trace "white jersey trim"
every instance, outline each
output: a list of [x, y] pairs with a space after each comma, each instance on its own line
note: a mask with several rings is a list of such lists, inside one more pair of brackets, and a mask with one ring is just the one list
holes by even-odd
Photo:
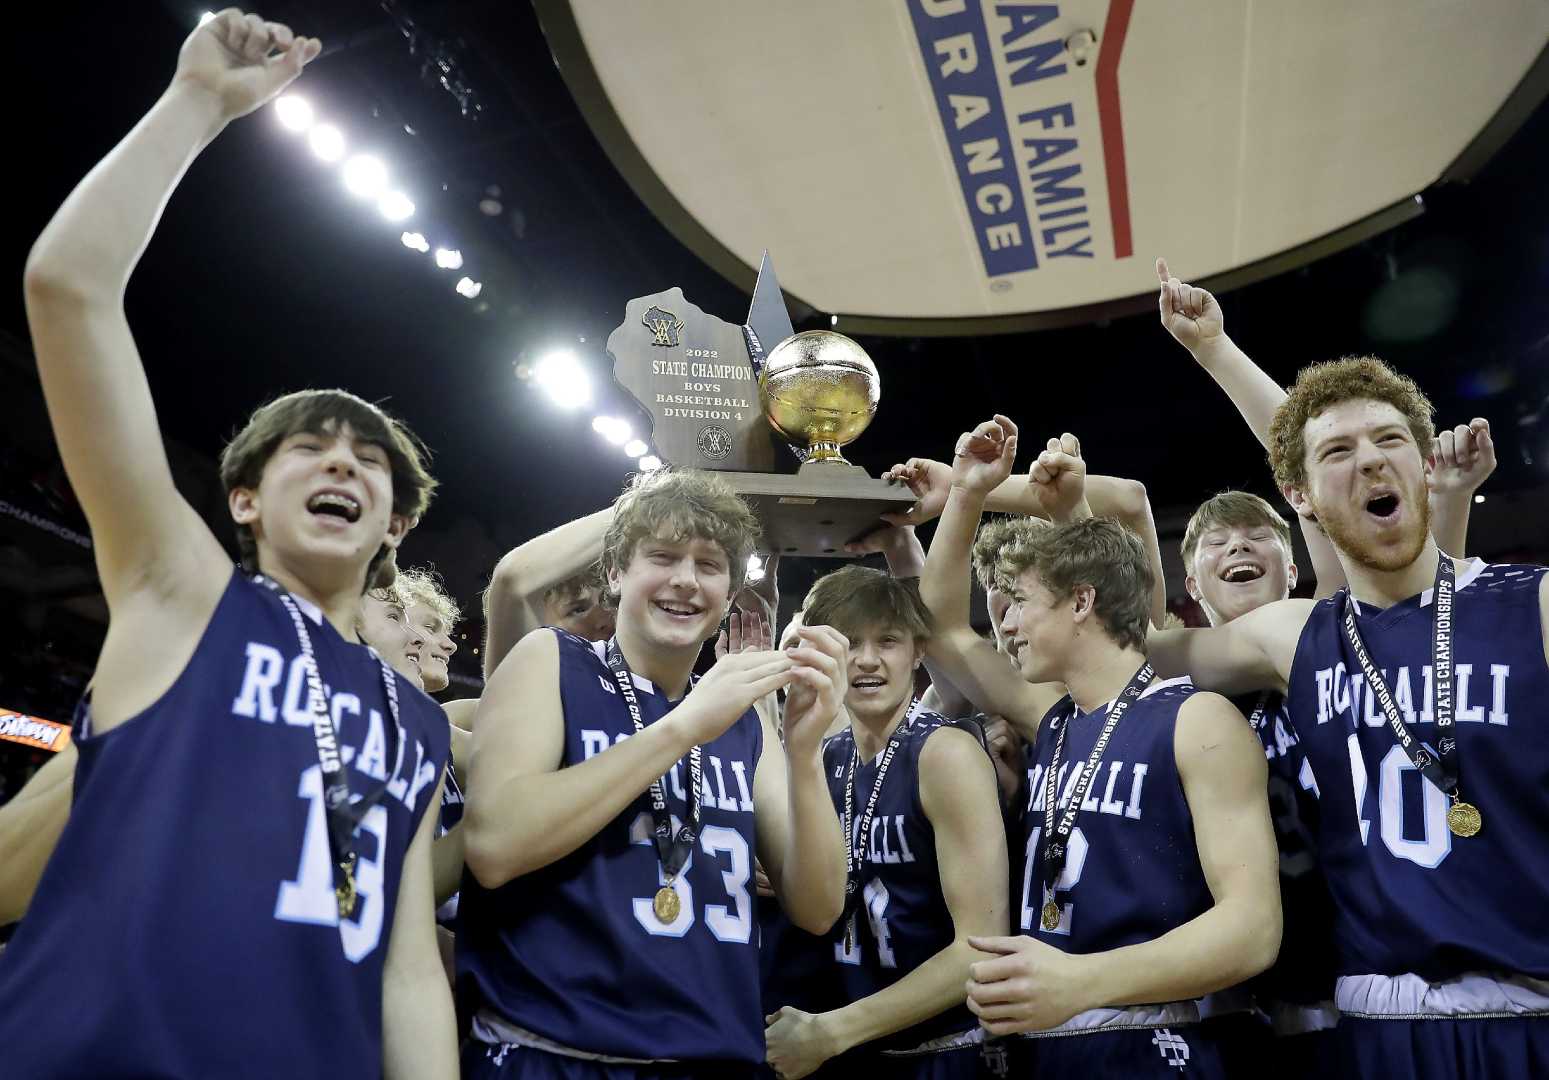
[[1281, 1002], [1266, 1002], [1263, 1007], [1269, 1018], [1273, 1032], [1278, 1038], [1334, 1029], [1341, 1014], [1333, 1002], [1322, 1002], [1315, 1005], [1300, 1005]]
[[1199, 1003], [1193, 1000], [1150, 1005], [1133, 1006], [1121, 1009], [1105, 1008], [1091, 1010], [1078, 1014], [1057, 1027], [1045, 1030], [1020, 1033], [1022, 1038], [1043, 1038], [1088, 1035], [1112, 1031], [1148, 1028], [1173, 1027], [1199, 1023], [1201, 1019]]
[[[1463, 570], [1457, 575], [1455, 590], [1460, 591], [1476, 580], [1490, 564], [1478, 556], [1465, 560]], [[1429, 586], [1420, 593], [1420, 607], [1429, 606], [1432, 601], [1434, 586]], [[1354, 604], [1358, 615], [1365, 614], [1365, 608], [1371, 605], [1363, 605], [1351, 592], [1350, 599]]]
[[1514, 974], [1470, 973], [1443, 981], [1429, 982], [1414, 974], [1345, 976], [1336, 981], [1335, 1003], [1342, 1014], [1369, 1019], [1422, 1019], [1446, 1017], [1508, 1017], [1549, 1015], [1549, 981]]

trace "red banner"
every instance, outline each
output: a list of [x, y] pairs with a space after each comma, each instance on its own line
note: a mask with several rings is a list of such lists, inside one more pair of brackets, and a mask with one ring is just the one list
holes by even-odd
[[72, 729], [67, 725], [0, 708], [0, 739], [36, 748], [57, 752], [62, 751], [70, 742]]

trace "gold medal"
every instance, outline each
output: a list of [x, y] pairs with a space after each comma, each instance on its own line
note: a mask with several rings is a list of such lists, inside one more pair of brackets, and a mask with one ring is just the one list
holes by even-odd
[[681, 908], [681, 903], [678, 895], [673, 887], [669, 885], [659, 889], [653, 900], [653, 908], [656, 918], [664, 925], [670, 925], [678, 918]]
[[1468, 802], [1457, 800], [1447, 809], [1447, 822], [1450, 832], [1460, 837], [1472, 837], [1482, 829], [1482, 817], [1478, 809]]
[[1060, 923], [1060, 908], [1054, 901], [1050, 900], [1043, 905], [1041, 912], [1041, 923], [1044, 930], [1054, 930]]
[[339, 916], [342, 919], [350, 917], [355, 909], [357, 897], [356, 886], [354, 878], [353, 864], [345, 869], [343, 881], [335, 890]]

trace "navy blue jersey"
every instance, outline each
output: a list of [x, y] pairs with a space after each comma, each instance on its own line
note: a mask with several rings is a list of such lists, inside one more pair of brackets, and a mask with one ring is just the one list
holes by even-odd
[[308, 704], [306, 671], [292, 621], [275, 593], [239, 574], [228, 585], [189, 663], [169, 691], [150, 708], [102, 735], [91, 734], [86, 705], [79, 711], [73, 811], [16, 938], [0, 958], [0, 1073], [20, 1077], [188, 1077], [293, 1075], [301, 1059], [308, 1074], [374, 1078], [381, 1075], [382, 978], [404, 858], [422, 815], [431, 809], [450, 739], [440, 706], [404, 680], [397, 679], [403, 737], [393, 740], [380, 664], [366, 648], [346, 642], [320, 617], [307, 622], [353, 792], [391, 780], [385, 797], [364, 816], [355, 837], [361, 905], [354, 920], [337, 916], [320, 770]]
[[[845, 946], [842, 923], [829, 934], [848, 1002], [882, 991], [915, 969], [954, 941], [954, 924], [942, 891], [934, 831], [921, 803], [919, 788], [919, 754], [934, 731], [953, 723], [930, 711], [916, 711], [899, 723], [899, 743], [878, 796], [866, 849], [868, 860], [861, 878], [862, 897], [849, 950]], [[942, 1036], [975, 1029], [977, 1022], [964, 1004], [866, 1046], [869, 1050], [909, 1049]], [[847, 728], [824, 744], [824, 764], [836, 810], [842, 819], [846, 776], [855, 748], [853, 732]], [[852, 845], [860, 842], [859, 832], [883, 754], [879, 753], [869, 761], [857, 763], [853, 789]]]
[[1269, 806], [1278, 849], [1283, 926], [1280, 951], [1272, 967], [1251, 981], [1253, 991], [1264, 999], [1303, 1006], [1332, 1001], [1335, 971], [1329, 948], [1333, 917], [1332, 900], [1316, 855], [1314, 835], [1318, 819], [1318, 789], [1316, 779], [1290, 719], [1288, 706], [1282, 694], [1267, 692], [1232, 699], [1246, 717], [1252, 721], [1267, 758]]
[[[1461, 764], [1460, 794], [1480, 809], [1484, 828], [1473, 838], [1454, 837], [1446, 825], [1447, 798], [1415, 768], [1399, 746], [1345, 638], [1341, 622], [1344, 591], [1316, 605], [1302, 630], [1289, 679], [1290, 714], [1320, 789], [1317, 845], [1335, 902], [1334, 936], [1340, 975], [1413, 973], [1432, 980], [1485, 969], [1549, 977], [1549, 748], [1543, 722], [1549, 714], [1549, 671], [1544, 658], [1538, 591], [1544, 568], [1473, 562], [1459, 572], [1453, 617], [1455, 735]], [[1359, 604], [1358, 625], [1374, 664], [1380, 668], [1398, 707], [1421, 741], [1434, 741], [1431, 594], [1429, 590], [1382, 610]]]
[[[465, 799], [455, 774], [455, 762], [449, 753], [436, 830], [436, 837], [443, 836], [461, 822], [464, 813]], [[454, 893], [437, 909], [436, 918], [438, 923], [450, 930], [455, 930], [456, 917], [459, 906], [459, 894]]]
[[840, 1007], [848, 1002], [832, 976], [834, 954], [831, 935], [818, 936], [808, 933], [791, 922], [775, 897], [758, 896], [760, 967], [763, 1009], [766, 1016], [787, 1005], [813, 1014]]
[[[458, 983], [504, 1021], [567, 1047], [617, 1057], [763, 1061], [764, 1049], [754, 902], [754, 775], [762, 748], [762, 731], [752, 709], [703, 750], [703, 818], [699, 840], [675, 886], [682, 902], [677, 920], [664, 927], [652, 911], [652, 898], [664, 882], [653, 841], [650, 801], [646, 791], [588, 842], [557, 862], [490, 891], [465, 872], [460, 903], [457, 951]], [[562, 767], [577, 765], [633, 734], [631, 719], [606, 658], [606, 647], [556, 630], [565, 732]], [[687, 817], [688, 762], [685, 757], [670, 770], [665, 792], [675, 823]], [[635, 676], [643, 722], [653, 723], [674, 707], [650, 682]]]
[[1174, 733], [1178, 710], [1196, 690], [1187, 679], [1154, 681], [1116, 726], [1071, 832], [1066, 864], [1053, 892], [1062, 909], [1056, 929], [1043, 930], [1039, 914], [1045, 899], [1039, 874], [1042, 860], [1046, 777], [1060, 725], [1070, 724], [1060, 763], [1058, 809], [1066, 807], [1105, 722], [1107, 703], [1090, 713], [1081, 713], [1068, 696], [1045, 715], [1032, 750], [1028, 805], [1024, 820], [1024, 853], [1021, 897], [1017, 909], [1022, 931], [1069, 953], [1092, 953], [1153, 940], [1203, 913], [1214, 903], [1199, 863], [1192, 818], [1176, 767]]

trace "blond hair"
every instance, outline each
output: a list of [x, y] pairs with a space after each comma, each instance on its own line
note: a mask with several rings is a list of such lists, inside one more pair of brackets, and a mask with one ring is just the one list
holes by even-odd
[[1311, 365], [1301, 370], [1285, 401], [1277, 409], [1271, 421], [1268, 441], [1270, 462], [1277, 484], [1303, 490], [1307, 488], [1305, 428], [1308, 421], [1327, 409], [1350, 399], [1369, 399], [1390, 404], [1403, 414], [1423, 458], [1430, 454], [1434, 438], [1434, 407], [1416, 383], [1374, 356], [1356, 356]]
[[422, 604], [430, 609], [441, 622], [446, 631], [450, 632], [460, 619], [460, 609], [456, 600], [450, 595], [438, 573], [432, 568], [401, 568], [392, 587], [406, 610], [418, 604]]

